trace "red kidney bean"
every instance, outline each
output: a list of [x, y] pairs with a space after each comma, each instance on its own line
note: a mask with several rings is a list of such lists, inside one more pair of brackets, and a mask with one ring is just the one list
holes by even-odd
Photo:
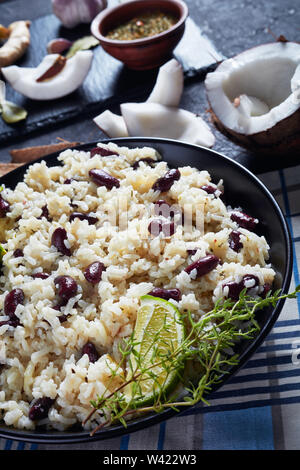
[[[56, 305], [51, 307], [57, 311], [61, 311], [61, 308], [67, 305], [68, 300], [61, 299], [59, 303]], [[60, 323], [64, 323], [68, 318], [71, 315], [67, 314], [62, 314], [58, 316]], [[77, 302], [74, 306], [75, 308], [78, 306]]]
[[59, 320], [61, 324], [67, 321], [68, 319], [68, 315], [64, 314], [62, 314], [58, 316], [58, 320]]
[[50, 275], [47, 273], [43, 272], [40, 272], [32, 274], [32, 277], [35, 278], [43, 279], [43, 280], [47, 279]]
[[230, 281], [226, 282], [228, 283], [223, 284], [223, 289], [226, 287], [228, 287], [228, 298], [230, 298], [233, 300], [238, 300], [240, 295], [240, 294], [244, 288], [245, 287], [242, 282], [236, 283], [238, 282]]
[[156, 297], [158, 297], [166, 300], [173, 299], [177, 301], [180, 301], [182, 296], [181, 295], [181, 291], [178, 289], [177, 288], [169, 289], [159, 288], [157, 287], [147, 294]]
[[162, 221], [158, 219], [155, 219], [151, 221], [148, 226], [148, 230], [152, 236], [156, 237], [161, 233], [162, 229]]
[[164, 216], [162, 217], [174, 219], [176, 215], [180, 215], [181, 216], [179, 220], [177, 220], [178, 225], [179, 224], [183, 224], [183, 216], [182, 212], [180, 208], [175, 206], [172, 206], [164, 200], [159, 200], [154, 203], [154, 211], [155, 215], [160, 216]]
[[174, 222], [167, 222], [162, 224], [162, 230], [164, 234], [166, 237], [170, 237], [170, 236], [174, 235], [176, 228], [175, 230], [175, 226]]
[[[63, 307], [67, 304], [67, 300], [65, 300], [61, 299], [59, 303], [56, 305], [51, 307], [55, 310], [58, 311], [62, 310], [61, 309], [61, 307]], [[68, 315], [64, 314], [62, 314], [58, 316], [60, 323], [64, 323], [68, 319]]]
[[93, 225], [97, 223], [98, 222], [98, 218], [89, 214], [77, 212], [74, 212], [70, 214], [69, 220], [70, 222], [74, 221], [75, 218], [77, 218], [83, 221], [83, 220], [87, 220], [89, 225]]
[[154, 203], [154, 211], [155, 215], [160, 216], [167, 217], [165, 218], [170, 217], [170, 205], [167, 201], [163, 200], [159, 200]]
[[36, 400], [29, 410], [29, 419], [33, 421], [36, 421], [41, 420], [47, 417], [50, 409], [52, 406], [54, 402], [54, 400], [48, 397], [43, 397]]
[[90, 150], [90, 156], [91, 158], [95, 156], [95, 155], [106, 156], [119, 156], [119, 154], [118, 153], [102, 147], [95, 147]]
[[88, 282], [92, 284], [96, 284], [100, 282], [102, 275], [103, 271], [105, 271], [105, 266], [102, 262], [98, 261], [92, 263], [85, 269], [84, 274], [85, 278]]
[[255, 287], [259, 285], [259, 281], [258, 277], [253, 274], [246, 274], [243, 278], [243, 282], [245, 285], [246, 281], [254, 281], [254, 283], [253, 287]]
[[99, 355], [94, 344], [90, 342], [89, 342], [85, 344], [82, 349], [82, 355], [87, 354], [90, 362], [94, 363], [98, 360], [99, 356]]
[[204, 185], [199, 188], [203, 190], [208, 194], [215, 194], [215, 192], [216, 192], [218, 188], [214, 186], [207, 184], [208, 185]]
[[51, 241], [52, 245], [56, 247], [58, 251], [67, 256], [71, 256], [71, 249], [67, 248], [64, 242], [68, 239], [66, 230], [63, 228], [59, 227], [53, 232]]
[[58, 304], [51, 307], [52, 308], [55, 310], [60, 311], [61, 307], [61, 306], [62, 305]]
[[57, 294], [64, 300], [66, 301], [75, 296], [77, 292], [78, 288], [77, 282], [70, 276], [64, 275], [55, 278], [54, 281], [55, 286], [58, 288]]
[[157, 164], [157, 161], [152, 159], [153, 158], [147, 157], [145, 158], [143, 158], [135, 162], [132, 166], [135, 171], [139, 166], [141, 161], [142, 162], [149, 164], [152, 168], [156, 162]]
[[6, 215], [6, 214], [10, 209], [10, 205], [0, 194], [0, 218], [4, 218]]
[[175, 232], [175, 226], [174, 222], [164, 222], [158, 219], [153, 219], [148, 226], [148, 230], [152, 236], [157, 237], [162, 231], [166, 237], [168, 237], [172, 236]]
[[229, 247], [236, 252], [238, 252], [243, 248], [243, 244], [240, 241], [241, 232], [234, 230], [230, 233], [228, 241], [229, 243]]
[[185, 268], [185, 273], [186, 271], [189, 275], [193, 270], [196, 270], [196, 276], [197, 278], [207, 274], [211, 271], [216, 268], [220, 261], [216, 256], [212, 255], [206, 255], [206, 256], [194, 262]]
[[16, 319], [15, 312], [18, 305], [24, 303], [24, 298], [25, 298], [23, 290], [19, 288], [16, 288], [9, 292], [6, 296], [4, 302], [4, 311], [5, 315], [8, 315], [12, 320]]
[[14, 327], [14, 328], [18, 326], [19, 324], [20, 326], [20, 321], [18, 317], [15, 316], [14, 318], [8, 320], [2, 321], [0, 323], [0, 327], [4, 325], [8, 325]]
[[163, 192], [165, 192], [169, 190], [175, 181], [179, 180], [181, 175], [179, 170], [177, 169], [171, 169], [162, 177], [161, 177], [153, 184], [152, 189], [156, 191], [157, 190]]
[[259, 285], [259, 278], [257, 276], [251, 274], [243, 276], [242, 282], [245, 288], [248, 281], [254, 281], [254, 283], [252, 287], [250, 287], [248, 288], [250, 289]]
[[260, 295], [262, 298], [266, 298], [266, 297], [268, 293], [271, 289], [271, 285], [267, 283], [266, 282], [263, 286], [263, 290]]
[[49, 221], [50, 221], [51, 223], [52, 219], [49, 215], [49, 211], [47, 205], [45, 205], [40, 209], [42, 209], [42, 213], [40, 217], [39, 218], [40, 220], [43, 216], [44, 217]]
[[251, 231], [255, 229], [258, 223], [257, 219], [254, 218], [240, 211], [235, 211], [231, 213], [230, 217], [232, 221], [234, 221], [241, 227]]
[[22, 250], [20, 249], [16, 249], [13, 253], [13, 256], [16, 258], [25, 256], [24, 255], [24, 254]]
[[109, 189], [111, 189], [114, 187], [119, 188], [120, 186], [120, 181], [116, 178], [112, 176], [108, 173], [103, 170], [99, 169], [92, 169], [89, 171], [89, 175], [94, 183], [98, 186], [104, 186]]
[[187, 249], [187, 253], [191, 256], [195, 254], [196, 254], [196, 253], [198, 249], [199, 248], [195, 248], [193, 249]]
[[64, 182], [64, 184], [70, 184], [74, 181], [79, 181], [73, 178], [67, 178]]
[[250, 275], [245, 275], [240, 282], [230, 281], [222, 285], [224, 290], [224, 287], [228, 287], [228, 297], [232, 299], [233, 300], [238, 300], [241, 292], [242, 292], [242, 290], [246, 288], [246, 282], [252, 280], [254, 281], [254, 285], [251, 287], [247, 288], [246, 292], [247, 292], [251, 289], [258, 286], [259, 284], [259, 280], [257, 276], [249, 274]]

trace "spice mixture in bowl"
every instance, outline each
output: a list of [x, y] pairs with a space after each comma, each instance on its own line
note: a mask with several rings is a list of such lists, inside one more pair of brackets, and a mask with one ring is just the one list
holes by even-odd
[[107, 37], [110, 39], [121, 40], [134, 40], [153, 36], [167, 30], [174, 25], [179, 20], [173, 15], [159, 11], [154, 11], [152, 12], [147, 12], [131, 19], [125, 23], [120, 25], [107, 33]]
[[185, 28], [185, 22], [188, 15], [188, 6], [180, 0], [133, 0], [105, 10], [95, 17], [91, 24], [91, 32], [100, 42], [106, 52], [122, 62], [131, 69], [140, 70], [152, 69], [160, 66], [170, 59], [172, 52], [182, 38]]
[[106, 423], [107, 416], [95, 412], [90, 420], [91, 402], [120, 388], [127, 365], [119, 373], [114, 373], [120, 366], [122, 345], [133, 333], [142, 298], [166, 299], [179, 312], [189, 312], [195, 322], [200, 319], [221, 299], [237, 300], [242, 291], [254, 297], [265, 298], [273, 283], [275, 272], [269, 261], [269, 242], [257, 229], [259, 221], [254, 214], [246, 214], [241, 206], [229, 206], [224, 200], [228, 188], [221, 181], [213, 181], [207, 169], [199, 170], [188, 165], [170, 169], [154, 147], [129, 148], [111, 143], [102, 143], [91, 150], [65, 150], [58, 156], [59, 164], [48, 166], [45, 160], [29, 166], [24, 178], [13, 190], [5, 186], [1, 193], [1, 237], [5, 251], [2, 262], [0, 335], [0, 416], [8, 427], [31, 431], [42, 425], [51, 430], [64, 431], [79, 423], [87, 431]]

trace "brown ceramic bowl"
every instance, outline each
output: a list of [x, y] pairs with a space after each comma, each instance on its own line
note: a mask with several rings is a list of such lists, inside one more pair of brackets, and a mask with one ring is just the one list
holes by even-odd
[[[185, 21], [188, 15], [188, 10], [187, 6], [184, 2], [177, 0], [138, 0], [122, 4], [113, 8], [106, 9], [94, 18], [91, 25], [91, 32], [100, 42], [105, 51], [117, 59], [121, 61], [129, 68], [137, 70], [142, 70], [151, 69], [160, 66], [170, 58], [172, 52], [182, 37], [185, 29]], [[176, 24], [169, 29], [159, 34], [149, 37], [141, 39], [124, 41], [108, 39], [106, 36], [108, 32], [117, 26], [122, 24], [139, 14], [157, 10], [174, 15], [178, 20]]]

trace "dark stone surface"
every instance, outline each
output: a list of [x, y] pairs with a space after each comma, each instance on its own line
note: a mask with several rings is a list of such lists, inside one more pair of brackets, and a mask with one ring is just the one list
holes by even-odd
[[[273, 41], [269, 28], [273, 31], [276, 36], [283, 34], [291, 40], [299, 40], [300, 32], [300, 17], [299, 0], [259, 0], [255, 1], [245, 0], [187, 0], [191, 17], [208, 37], [212, 40], [219, 52], [226, 57], [230, 57], [248, 48], [264, 43]], [[85, 142], [105, 137], [92, 121], [93, 114], [90, 116], [73, 118], [66, 122], [60, 123], [53, 120], [45, 130], [36, 129], [26, 138], [17, 135], [15, 140], [6, 146], [2, 145], [0, 152], [0, 161], [10, 161], [9, 150], [15, 148], [49, 143], [55, 141], [57, 137]], [[238, 161], [255, 173], [262, 173], [272, 169], [276, 169], [295, 165], [300, 163], [300, 155], [287, 155], [281, 158], [265, 157], [254, 155], [236, 145], [214, 128], [216, 142], [214, 149]], [[28, 2], [24, 0], [8, 0], [0, 4], [1, 20], [3, 11], [6, 17], [12, 20], [23, 19], [26, 10], [26, 17], [33, 19], [47, 14], [51, 11], [50, 1], [32, 0]], [[209, 116], [206, 111], [208, 106], [204, 89], [203, 80], [199, 77], [187, 81], [182, 99], [182, 107], [202, 115], [209, 123]], [[112, 104], [110, 109], [118, 112], [119, 108], [118, 104]], [[136, 100], [142, 100], [144, 96], [139, 96]]]

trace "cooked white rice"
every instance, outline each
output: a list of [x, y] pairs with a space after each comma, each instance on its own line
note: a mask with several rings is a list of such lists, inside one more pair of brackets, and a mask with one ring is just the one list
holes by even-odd
[[[274, 272], [267, 263], [269, 248], [266, 239], [238, 226], [230, 218], [230, 211], [219, 198], [205, 192], [199, 188], [210, 182], [210, 174], [187, 166], [179, 168], [181, 176], [164, 195], [151, 189], [154, 182], [168, 171], [167, 163], [161, 161], [153, 168], [142, 162], [136, 170], [131, 167], [135, 161], [148, 156], [156, 160], [158, 156], [152, 148], [135, 149], [121, 148], [112, 143], [100, 146], [119, 152], [119, 157], [90, 156], [90, 152], [67, 150], [61, 153], [59, 159], [63, 165], [49, 168], [44, 162], [31, 165], [24, 179], [13, 191], [5, 187], [1, 194], [10, 203], [10, 212], [1, 221], [3, 245], [7, 252], [3, 259], [3, 274], [1, 278], [0, 303], [3, 312], [4, 299], [12, 289], [21, 288], [25, 296], [24, 305], [17, 305], [16, 314], [21, 324], [16, 327], [6, 325], [0, 326], [0, 361], [2, 365], [0, 379], [0, 415], [6, 424], [21, 429], [34, 429], [37, 424], [28, 418], [29, 408], [36, 398], [49, 397], [56, 400], [47, 417], [42, 423], [61, 431], [78, 422], [82, 422], [91, 410], [90, 401], [105, 392], [107, 384], [117, 386], [118, 378], [111, 384], [109, 363], [111, 357], [118, 362], [118, 343], [129, 336], [134, 327], [140, 297], [156, 287], [179, 288], [183, 298], [176, 304], [181, 311], [189, 310], [196, 316], [205, 313], [222, 294], [224, 280], [240, 280], [244, 274], [255, 274], [262, 284], [273, 282]], [[149, 236], [148, 224], [153, 218], [153, 203], [161, 198], [188, 210], [202, 208], [204, 225], [185, 232], [180, 226], [174, 235], [166, 238], [162, 233], [157, 237]], [[52, 308], [58, 302], [54, 280], [59, 275], [70, 275], [79, 284], [78, 292], [60, 312]], [[184, 268], [207, 253], [215, 254], [222, 262], [210, 273], [198, 279], [186, 273]], [[103, 169], [120, 180], [120, 187], [109, 190], [104, 187], [98, 187], [90, 180], [89, 169]], [[62, 255], [51, 243], [52, 232], [58, 227], [66, 228], [72, 256]], [[86, 281], [83, 270], [95, 260], [103, 262], [106, 268], [99, 283], [94, 286]], [[76, 218], [71, 224], [69, 216], [74, 210], [93, 214], [100, 220], [95, 226]], [[241, 231], [242, 249], [238, 253], [229, 248], [228, 237], [232, 229]], [[100, 356], [95, 363], [90, 362], [87, 354], [82, 355], [82, 347], [88, 342], [94, 343]], [[46, 279], [33, 278], [31, 274], [44, 271], [51, 275]], [[102, 421], [96, 413], [93, 421], [86, 424], [87, 429]], [[52, 221], [40, 216], [46, 204]], [[22, 249], [25, 256], [18, 258], [13, 256], [15, 249]], [[58, 318], [63, 313], [70, 316], [62, 324]], [[196, 247], [198, 251], [191, 257], [186, 250]], [[128, 227], [124, 225], [124, 216], [127, 205]], [[64, 185], [65, 180], [72, 177], [78, 180]], [[2, 312], [0, 322], [8, 319]], [[222, 182], [215, 182], [222, 190]]]

